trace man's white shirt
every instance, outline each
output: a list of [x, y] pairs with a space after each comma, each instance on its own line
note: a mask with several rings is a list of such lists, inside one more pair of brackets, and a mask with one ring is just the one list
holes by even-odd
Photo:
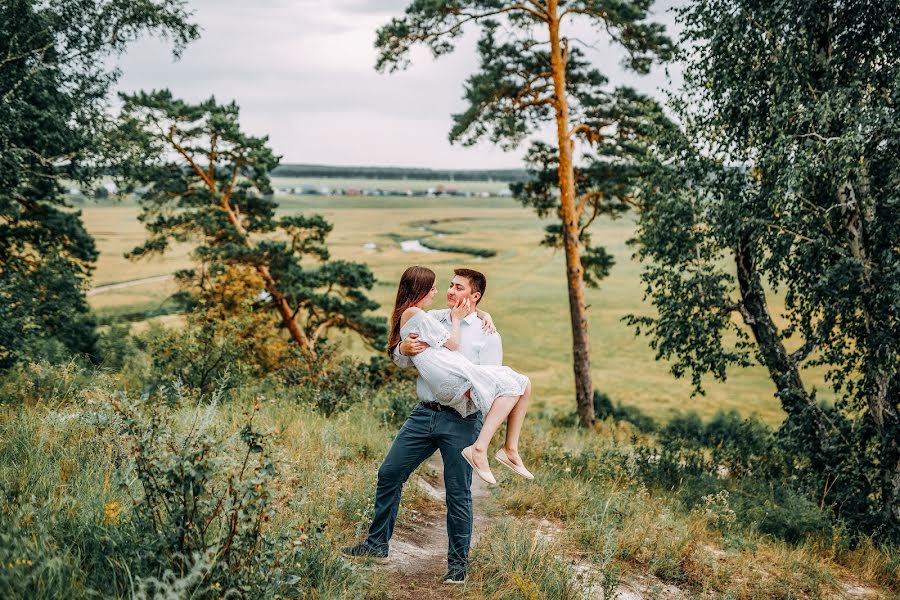
[[[460, 343], [458, 351], [473, 363], [480, 365], [502, 365], [502, 343], [499, 333], [488, 334], [483, 328], [483, 323], [476, 312], [472, 312], [460, 323]], [[436, 309], [427, 312], [449, 330], [453, 327], [449, 309]], [[420, 376], [417, 380], [417, 395], [420, 400], [431, 402], [436, 401], [431, 391]], [[410, 358], [399, 353], [399, 346], [393, 350], [393, 360], [399, 367], [409, 367], [413, 364]], [[465, 405], [459, 407], [467, 416], [478, 411], [470, 400], [464, 397], [459, 402]], [[458, 408], [451, 404], [451, 408]]]

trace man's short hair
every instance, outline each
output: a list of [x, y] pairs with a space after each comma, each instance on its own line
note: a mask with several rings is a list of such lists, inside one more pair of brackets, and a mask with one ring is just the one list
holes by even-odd
[[454, 270], [454, 275], [464, 277], [468, 280], [473, 293], [478, 291], [480, 294], [479, 302], [483, 298], [486, 290], [486, 278], [483, 273], [467, 268], [458, 268]]

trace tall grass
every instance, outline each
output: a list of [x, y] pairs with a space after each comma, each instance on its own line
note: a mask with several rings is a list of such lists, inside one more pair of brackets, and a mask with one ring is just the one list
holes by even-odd
[[577, 574], [560, 554], [559, 548], [534, 536], [530, 529], [510, 520], [501, 520], [481, 535], [484, 542], [475, 547], [471, 557], [473, 575], [466, 585], [467, 597], [501, 600], [513, 600], [517, 599], [538, 600], [552, 598], [556, 600], [579, 600], [585, 597], [586, 587]]
[[[671, 468], [682, 473], [680, 479], [667, 479], [664, 486], [658, 478], [648, 477], [647, 462], [657, 470], [664, 459], [659, 453], [639, 451], [640, 444], [651, 444], [654, 438], [622, 436], [622, 426], [604, 425], [608, 434], [575, 431], [554, 425], [551, 419], [530, 420], [522, 445], [526, 462], [533, 466], [537, 478], [530, 482], [515, 478], [503, 479], [500, 500], [505, 509], [535, 525], [543, 519], [559, 525], [558, 544], [571, 558], [590, 562], [600, 584], [628, 579], [629, 575], [650, 576], [698, 597], [767, 598], [840, 597], [847, 582], [863, 582], [888, 597], [900, 591], [899, 552], [895, 549], [878, 547], [864, 540], [859, 544], [814, 504], [778, 488], [778, 483], [760, 481], [749, 475], [744, 478], [691, 477], [687, 463], [674, 463]], [[786, 524], [776, 532], [774, 518]]]
[[[0, 383], [4, 399], [0, 406], [0, 598], [152, 597], [157, 593], [189, 590], [197, 598], [223, 598], [229, 589], [242, 589], [243, 597], [388, 598], [391, 592], [385, 573], [348, 564], [337, 549], [362, 539], [370, 522], [377, 467], [413, 401], [410, 382], [385, 380], [378, 385], [363, 376], [372, 365], [361, 364], [329, 379], [352, 400], [333, 405], [304, 390], [303, 373], [248, 382], [214, 398], [196, 393], [157, 393], [118, 373], [88, 369], [77, 362], [32, 364], [7, 373]], [[900, 591], [898, 550], [853, 538], [814, 503], [761, 473], [765, 452], [754, 444], [766, 434], [754, 424], [725, 416], [699, 424], [687, 418], [658, 433], [638, 431], [625, 421], [609, 419], [590, 432], [566, 425], [553, 411], [534, 410], [529, 417], [522, 443], [523, 455], [538, 479], [526, 482], [501, 469], [494, 497], [502, 512], [474, 548], [466, 595], [477, 598], [580, 598], [592, 594], [612, 598], [618, 585], [646, 578], [696, 597], [767, 598], [840, 597], [851, 582], [866, 585], [887, 597]], [[199, 505], [213, 522], [236, 505], [233, 491], [239, 491], [242, 513], [264, 518], [243, 530], [247, 552], [233, 564], [224, 558], [220, 536], [173, 551], [169, 536], [184, 524], [170, 500]], [[398, 518], [402, 527], [429, 499], [414, 486], [407, 486]], [[168, 483], [152, 502], [148, 473]], [[113, 404], [125, 399], [135, 412], [132, 424]], [[716, 472], [720, 461], [730, 466], [730, 475]], [[223, 557], [219, 568], [204, 551]], [[548, 523], [556, 534], [537, 535]], [[151, 461], [141, 475], [137, 466], [140, 460]], [[167, 517], [151, 527], [152, 513]], [[237, 477], [247, 459], [247, 477]], [[246, 555], [258, 556], [247, 569]]]
[[[124, 402], [124, 394], [102, 378], [74, 393], [63, 389], [53, 405], [21, 402], [3, 405], [0, 420], [0, 598], [71, 598], [148, 596], [188, 589], [194, 598], [217, 598], [238, 591], [242, 597], [385, 598], [381, 574], [352, 569], [337, 549], [358, 536], [361, 523], [368, 519], [378, 460], [386, 451], [391, 435], [366, 420], [375, 410], [360, 406], [329, 420], [313, 407], [292, 400], [245, 395], [228, 404], [210, 404], [207, 399], [173, 402], [163, 405], [138, 404], [126, 414], [112, 405]], [[266, 443], [269, 452], [265, 463], [257, 462], [255, 446]], [[253, 427], [248, 429], [247, 412], [255, 403], [259, 409]], [[70, 376], [63, 365], [56, 374], [63, 380]], [[208, 539], [204, 543], [196, 532], [202, 525]], [[236, 534], [227, 536], [233, 514]], [[225, 544], [234, 544], [233, 553], [224, 552]]]

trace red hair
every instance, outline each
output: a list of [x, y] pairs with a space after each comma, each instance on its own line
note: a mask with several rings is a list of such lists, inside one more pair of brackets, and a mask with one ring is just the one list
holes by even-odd
[[433, 287], [436, 277], [434, 271], [428, 268], [419, 266], [411, 266], [404, 271], [399, 284], [394, 307], [391, 318], [391, 327], [387, 351], [389, 356], [393, 354], [393, 349], [400, 343], [400, 322], [403, 312], [408, 308], [416, 304], [426, 297]]

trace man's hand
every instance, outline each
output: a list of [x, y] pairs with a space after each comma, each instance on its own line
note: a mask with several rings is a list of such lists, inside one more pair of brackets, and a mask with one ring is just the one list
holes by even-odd
[[429, 347], [427, 343], [418, 341], [418, 334], [410, 333], [399, 345], [399, 350], [400, 354], [409, 357], [417, 355]]

